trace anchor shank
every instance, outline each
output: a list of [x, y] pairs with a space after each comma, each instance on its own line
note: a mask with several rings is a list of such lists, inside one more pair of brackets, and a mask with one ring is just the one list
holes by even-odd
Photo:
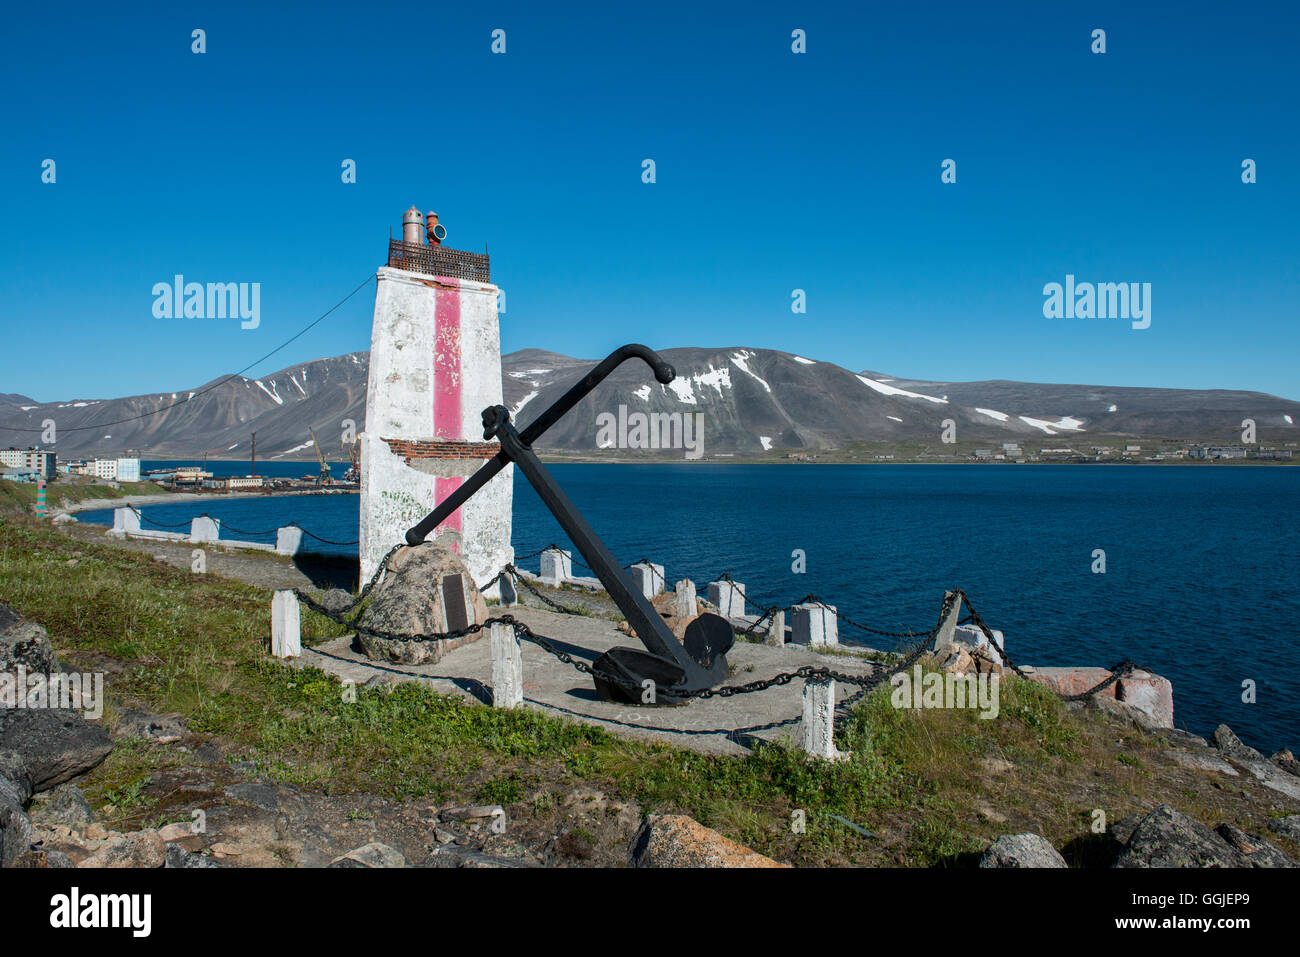
[[707, 674], [689, 655], [629, 576], [533, 452], [509, 422], [504, 408], [498, 408], [502, 418], [496, 432], [504, 454], [513, 460], [538, 493], [621, 611], [643, 644], [650, 652], [675, 661], [686, 673], [685, 686], [696, 688], [709, 687], [713, 683]]

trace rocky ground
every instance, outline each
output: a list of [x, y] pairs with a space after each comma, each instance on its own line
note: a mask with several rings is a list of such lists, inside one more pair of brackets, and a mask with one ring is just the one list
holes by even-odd
[[[780, 763], [743, 769], [737, 759], [691, 759], [673, 752], [611, 749], [606, 758], [631, 765], [629, 773], [594, 772], [594, 751], [572, 751], [567, 772], [543, 751], [522, 774], [505, 768], [520, 787], [501, 790], [500, 749], [454, 766], [410, 769], [436, 776], [422, 791], [451, 797], [396, 796], [335, 782], [298, 743], [263, 740], [260, 747], [194, 727], [179, 713], [153, 713], [143, 698], [122, 698], [99, 721], [68, 711], [0, 707], [0, 864], [18, 867], [472, 866], [772, 866], [773, 862], [910, 864], [928, 840], [927, 861], [954, 866], [1291, 867], [1300, 851], [1300, 766], [1287, 751], [1266, 758], [1221, 726], [1209, 741], [1182, 731], [1156, 727], [1132, 708], [1106, 698], [1041, 711], [1042, 698], [1007, 698], [1010, 721], [959, 724], [957, 714], [887, 714], [874, 727], [876, 749], [907, 761], [898, 784], [886, 784], [863, 810], [870, 823], [845, 839], [863, 849], [850, 853], [780, 832], [782, 820], [820, 794], [876, 780], [847, 767], [814, 776]], [[103, 533], [73, 526], [44, 539], [12, 539], [50, 549], [46, 569], [86, 574], [91, 586], [109, 574], [112, 555], [157, 550], [160, 543], [121, 543], [97, 557]], [[41, 626], [0, 605], [0, 673], [58, 671], [64, 664]], [[263, 588], [267, 577], [296, 575], [325, 589], [331, 582], [264, 554], [238, 556], [226, 567], [214, 553], [208, 575], [250, 576]], [[80, 644], [75, 664], [114, 673], [149, 670], [152, 654], [129, 645], [116, 652], [101, 643]], [[727, 794], [691, 797], [697, 773], [721, 791], [736, 788], [732, 809], [694, 815], [766, 852], [757, 854], [674, 809], [713, 806]], [[183, 589], [184, 554], [150, 563], [129, 559], [128, 574]], [[547, 594], [596, 616], [608, 612], [602, 596], [550, 589]], [[268, 664], [260, 651], [251, 668], [274, 668], [274, 687], [305, 680]], [[62, 611], [60, 634], [83, 620], [63, 603]], [[355, 756], [331, 751], [338, 775]], [[209, 586], [194, 599], [231, 600]], [[513, 733], [510, 724], [483, 724], [489, 734]], [[323, 708], [311, 721], [338, 721], [337, 713]], [[474, 711], [451, 710], [452, 720], [474, 720]], [[645, 798], [635, 788], [659, 772]], [[410, 699], [381, 714], [399, 718]], [[1111, 809], [1100, 828], [1092, 808]], [[89, 614], [103, 616], [113, 607], [97, 603]], [[284, 732], [273, 722], [258, 733]], [[771, 813], [776, 829], [756, 816]], [[404, 761], [401, 741], [390, 752]]]

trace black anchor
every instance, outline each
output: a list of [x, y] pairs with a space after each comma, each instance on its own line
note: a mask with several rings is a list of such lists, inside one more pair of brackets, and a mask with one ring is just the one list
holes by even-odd
[[532, 444], [625, 360], [638, 357], [651, 367], [658, 382], [666, 385], [676, 377], [672, 366], [645, 345], [629, 344], [614, 351], [521, 432], [516, 430], [505, 407], [493, 406], [483, 410], [484, 440], [497, 439], [501, 450], [405, 535], [408, 544], [418, 544], [512, 461], [516, 464], [550, 510], [625, 617], [646, 650], [615, 646], [592, 663], [597, 693], [605, 700], [644, 704], [678, 704], [686, 695], [716, 686], [728, 676], [727, 654], [734, 642], [734, 631], [729, 621], [712, 613], [698, 616], [688, 627], [681, 643], [534, 453]]

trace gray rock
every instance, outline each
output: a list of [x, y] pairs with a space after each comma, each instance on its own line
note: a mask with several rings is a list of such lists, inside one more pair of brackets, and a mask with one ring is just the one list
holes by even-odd
[[[488, 616], [486, 604], [461, 558], [446, 545], [427, 541], [418, 546], [400, 548], [389, 561], [384, 577], [371, 591], [366, 607], [357, 620], [358, 625], [369, 629], [407, 635], [438, 635], [451, 631], [442, 591], [443, 577], [459, 575], [465, 604], [461, 616], [470, 624], [485, 621]], [[481, 632], [454, 639], [426, 641], [407, 641], [359, 635], [358, 640], [367, 656], [375, 660], [411, 665], [439, 661], [445, 652], [481, 637]]]
[[213, 858], [188, 852], [184, 847], [175, 843], [166, 844], [164, 868], [184, 868], [188, 869], [219, 868], [223, 866]]
[[1055, 848], [1043, 836], [1033, 833], [1003, 835], [990, 845], [979, 859], [978, 866], [982, 868], [1067, 868], [1067, 863]]
[[1127, 844], [1137, 826], [1146, 815], [1139, 813], [1129, 815], [1109, 825], [1108, 832], [1111, 837], [1121, 844]]
[[1186, 748], [1205, 749], [1210, 747], [1206, 739], [1181, 729], [1163, 728], [1157, 732], [1171, 744]]
[[88, 721], [77, 712], [62, 710], [2, 709], [0, 713], [0, 748], [16, 751], [21, 757], [31, 779], [34, 792], [45, 791], [97, 766], [112, 750], [112, 742], [102, 728]]
[[1165, 804], [1154, 809], [1137, 825], [1114, 866], [1119, 868], [1212, 867], [1252, 867], [1248, 858], [1209, 828]]
[[185, 732], [179, 715], [155, 715], [139, 709], [127, 709], [121, 713], [115, 729], [114, 736], [120, 738], [140, 738], [162, 744], [174, 743], [181, 740]]
[[1292, 868], [1300, 865], [1269, 842], [1258, 836], [1249, 834], [1227, 823], [1222, 823], [1214, 831], [1236, 850], [1247, 857], [1251, 866], [1265, 868]]
[[1288, 749], [1284, 749], [1275, 753], [1270, 759], [1274, 763], [1283, 770], [1300, 777], [1300, 761], [1297, 761], [1292, 752]]
[[14, 868], [39, 869], [63, 869], [76, 867], [75, 863], [69, 855], [57, 849], [40, 847], [33, 847], [19, 855], [10, 866]]
[[84, 868], [155, 868], [164, 866], [166, 857], [166, 844], [156, 830], [145, 830], [124, 834], [111, 832], [105, 844], [97, 849], [82, 861], [80, 866]]
[[28, 851], [31, 845], [33, 833], [30, 820], [20, 805], [6, 799], [0, 798], [0, 867], [11, 867], [20, 855]]
[[20, 806], [24, 805], [32, 795], [33, 783], [21, 755], [15, 751], [7, 749], [0, 749], [0, 800], [6, 799]]
[[58, 659], [54, 648], [44, 628], [23, 618], [8, 605], [0, 602], [0, 672], [13, 674], [20, 664], [29, 673], [54, 674], [62, 671], [62, 666]]
[[1273, 819], [1267, 822], [1267, 827], [1275, 833], [1300, 845], [1300, 815], [1290, 815], [1282, 818]]
[[399, 868], [407, 866], [402, 854], [388, 845], [377, 842], [371, 842], [332, 860], [328, 866], [332, 868]]
[[1165, 755], [1179, 764], [1190, 769], [1212, 771], [1232, 776], [1239, 776], [1239, 772], [1225, 760], [1212, 753], [1192, 753], [1181, 751], [1170, 750], [1165, 752]]
[[334, 614], [346, 614], [351, 608], [356, 599], [348, 592], [339, 588], [333, 588], [318, 596], [316, 601]]
[[270, 812], [278, 812], [280, 808], [280, 803], [275, 786], [254, 782], [248, 782], [230, 786], [225, 789], [225, 795], [229, 798], [243, 804], [254, 806]]
[[1238, 759], [1238, 763], [1262, 784], [1270, 789], [1286, 795], [1296, 801], [1300, 801], [1300, 777], [1287, 773], [1268, 761], [1255, 761]]
[[1262, 753], [1244, 744], [1226, 724], [1220, 724], [1213, 733], [1213, 741], [1216, 748], [1227, 756], [1245, 760], [1265, 761]]
[[92, 823], [95, 819], [94, 812], [81, 790], [73, 783], [67, 782], [35, 798], [29, 813], [34, 823], [42, 826], [63, 825], [70, 827]]

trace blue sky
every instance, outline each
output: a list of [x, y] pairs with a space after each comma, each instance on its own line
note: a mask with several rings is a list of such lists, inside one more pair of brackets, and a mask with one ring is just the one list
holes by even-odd
[[[407, 206], [438, 210], [452, 246], [492, 252], [493, 277], [507, 292], [502, 348], [538, 347], [594, 358], [621, 344], [769, 347], [897, 376], [1255, 389], [1300, 399], [1294, 342], [1300, 272], [1300, 67], [1297, 4], [1031, 3], [991, 4], [728, 4], [404, 6], [160, 5], [119, 13], [101, 5], [57, 4], [8, 12], [1, 42], [0, 315], [5, 337], [0, 390], [51, 400], [182, 390], [237, 370], [298, 331], [379, 267]], [[1070, 273], [1082, 280], [1151, 282], [1152, 327], [1138, 331], [1122, 321], [1043, 318], [1043, 286]], [[196, 282], [261, 282], [261, 326], [243, 331], [235, 320], [155, 319], [151, 287], [179, 273]], [[373, 286], [253, 373], [369, 346]], [[808, 313], [791, 314], [792, 289], [806, 289]], [[1106, 29], [1107, 53], [1090, 53], [1092, 29]], [[957, 184], [939, 182], [943, 159], [957, 161]], [[1258, 183], [1241, 183], [1242, 159], [1257, 161]], [[792, 29], [807, 31], [807, 54], [791, 53]], [[206, 30], [207, 53], [191, 54], [192, 29]], [[342, 160], [357, 161], [357, 183], [341, 183]], [[489, 52], [495, 28], [506, 30], [506, 54]], [[640, 181], [644, 158], [656, 160], [657, 183]], [[43, 159], [56, 160], [57, 182], [41, 183]]]

